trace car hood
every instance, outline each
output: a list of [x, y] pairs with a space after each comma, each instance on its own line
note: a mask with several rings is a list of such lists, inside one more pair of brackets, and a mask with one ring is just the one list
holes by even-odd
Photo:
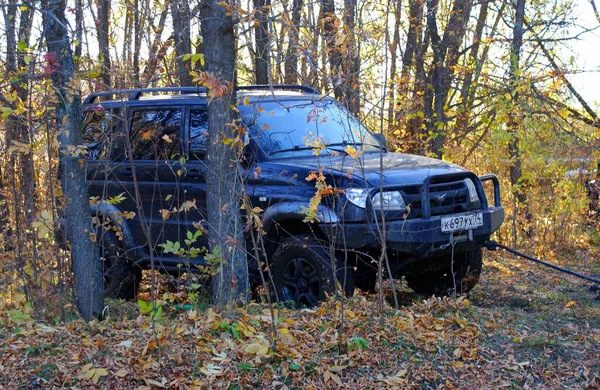
[[334, 174], [339, 172], [350, 178], [365, 180], [369, 186], [377, 186], [381, 178], [384, 185], [394, 185], [421, 184], [427, 176], [467, 171], [460, 166], [437, 159], [414, 155], [413, 154], [389, 153], [367, 153], [356, 159], [346, 155], [336, 156], [325, 155], [317, 157], [306, 157], [290, 159], [286, 159], [285, 164], [300, 166], [315, 170], [321, 167]]

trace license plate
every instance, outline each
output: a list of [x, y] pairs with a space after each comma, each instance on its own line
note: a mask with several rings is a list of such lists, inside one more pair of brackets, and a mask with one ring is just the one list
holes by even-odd
[[470, 230], [478, 227], [483, 226], [483, 217], [482, 213], [472, 213], [474, 214], [453, 215], [455, 216], [441, 218], [441, 232], [453, 232], [457, 231]]

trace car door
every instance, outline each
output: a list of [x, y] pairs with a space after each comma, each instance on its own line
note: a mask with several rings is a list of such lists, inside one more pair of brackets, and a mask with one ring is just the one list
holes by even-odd
[[[161, 245], [169, 241], [178, 241], [180, 221], [177, 212], [177, 200], [179, 196], [179, 181], [180, 159], [182, 155], [182, 119], [184, 112], [180, 107], [167, 107], [162, 106], [153, 108], [130, 108], [128, 115], [129, 121], [128, 143], [126, 147], [127, 159], [120, 167], [117, 173], [126, 190], [125, 198], [122, 202], [122, 210], [136, 212], [136, 217], [129, 223], [137, 242], [146, 242], [146, 248], [161, 251]], [[146, 225], [147, 230], [150, 234], [151, 242], [147, 241], [142, 224]], [[137, 200], [139, 195], [139, 205]]]
[[[206, 213], [207, 209], [206, 196], [206, 176], [207, 168], [205, 159], [206, 155], [206, 146], [208, 138], [208, 121], [207, 106], [190, 107], [187, 113], [184, 129], [184, 145], [186, 160], [181, 179], [180, 201], [180, 218], [184, 223], [185, 227], [180, 233], [180, 244], [185, 245], [191, 254], [208, 247]], [[203, 253], [198, 253], [197, 257], [201, 257]]]

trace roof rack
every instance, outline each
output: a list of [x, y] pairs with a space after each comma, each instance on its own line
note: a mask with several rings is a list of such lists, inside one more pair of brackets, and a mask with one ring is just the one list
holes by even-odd
[[139, 100], [143, 94], [158, 92], [179, 92], [191, 94], [192, 93], [207, 93], [207, 89], [204, 87], [161, 87], [159, 88], [129, 89], [118, 91], [108, 91], [93, 93], [86, 97], [83, 104], [89, 104], [93, 103], [96, 99], [100, 97], [107, 96], [130, 95], [126, 100]]
[[[123, 96], [125, 99], [130, 101], [139, 100], [143, 94], [159, 92], [178, 92], [190, 94], [193, 93], [206, 93], [209, 91], [204, 87], [161, 87], [157, 88], [131, 89], [116, 91], [106, 91], [93, 93], [86, 97], [83, 104], [92, 104], [97, 98], [107, 96]], [[251, 85], [249, 86], [238, 86], [237, 90], [243, 91], [260, 90], [268, 91], [269, 90], [298, 90], [306, 93], [319, 94], [319, 91], [311, 87], [300, 85]]]
[[294, 90], [298, 90], [306, 93], [319, 94], [321, 93], [312, 87], [301, 85], [293, 85], [257, 85], [241, 86], [237, 86], [237, 90]]

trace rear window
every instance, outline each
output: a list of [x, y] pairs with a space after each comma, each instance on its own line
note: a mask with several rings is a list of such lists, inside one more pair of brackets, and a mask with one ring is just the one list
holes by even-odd
[[121, 120], [121, 118], [119, 110], [105, 110], [99, 107], [94, 110], [85, 113], [83, 124], [82, 138], [87, 152], [87, 158], [91, 160], [106, 160], [110, 159], [111, 150], [115, 150], [118, 139], [116, 135], [116, 129]]
[[181, 109], [162, 109], [160, 110], [142, 110], [134, 111], [132, 116], [130, 134], [130, 138], [133, 160], [163, 160], [174, 159], [180, 152], [181, 138], [180, 140], [181, 128]]

